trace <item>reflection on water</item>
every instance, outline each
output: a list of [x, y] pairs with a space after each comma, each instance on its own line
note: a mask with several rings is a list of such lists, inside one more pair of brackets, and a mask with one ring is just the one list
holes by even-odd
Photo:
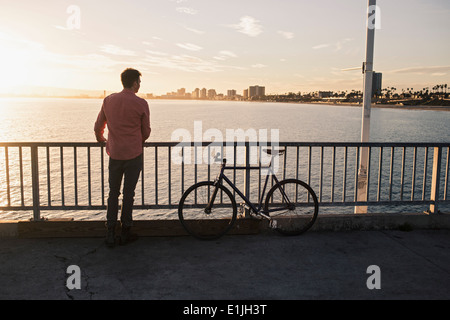
[[[194, 121], [201, 121], [203, 133], [211, 128], [217, 129], [226, 136], [226, 129], [279, 129], [280, 141], [333, 141], [355, 142], [360, 139], [361, 108], [346, 107], [264, 103], [197, 101], [150, 101], [152, 130], [150, 141], [170, 141], [174, 131], [181, 128], [194, 134]], [[101, 105], [101, 100], [31, 99], [0, 99], [0, 141], [94, 142], [93, 124]], [[41, 197], [41, 203], [45, 205], [104, 205], [107, 194], [107, 167], [108, 157], [104, 155], [104, 178], [102, 179], [101, 153], [98, 148], [87, 149], [79, 147], [75, 152], [73, 148], [57, 148], [39, 148]], [[286, 168], [282, 160], [278, 177], [296, 177], [309, 183], [324, 202], [352, 200], [354, 195], [356, 148], [349, 148], [345, 156], [345, 148], [336, 148], [333, 158], [333, 148], [324, 148], [322, 157], [320, 148], [312, 148], [310, 161], [308, 147], [289, 148], [286, 157]], [[181, 165], [168, 162], [168, 148], [158, 148], [158, 161], [155, 161], [155, 148], [146, 148], [145, 153], [145, 169], [143, 177], [136, 189], [136, 204], [157, 203], [161, 205], [172, 205], [171, 209], [157, 210], [135, 210], [135, 219], [142, 219], [150, 217], [177, 219], [177, 204], [182, 192], [195, 182], [214, 179], [219, 169], [218, 165], [212, 166], [209, 171], [206, 164], [196, 166], [185, 164], [183, 173]], [[382, 175], [378, 176], [380, 150], [374, 147], [371, 154], [370, 200], [429, 199], [432, 163], [432, 149], [425, 157], [425, 149], [406, 149], [404, 157], [401, 149], [395, 149], [391, 172], [391, 157], [389, 148], [384, 149], [381, 163]], [[431, 111], [409, 111], [386, 109], [372, 109], [371, 141], [392, 142], [450, 142], [450, 113]], [[0, 182], [3, 187], [9, 179], [10, 187], [0, 189], [0, 204], [31, 205], [30, 149], [6, 148], [0, 148]], [[66, 211], [63, 216], [81, 219], [104, 219], [104, 210], [94, 211]], [[251, 171], [252, 200], [257, 202], [261, 184], [259, 171]], [[399, 212], [427, 210], [427, 205], [416, 207], [386, 207], [381, 210]], [[2, 219], [30, 218], [30, 212], [7, 213], [0, 213]], [[244, 173], [240, 170], [230, 176], [242, 191], [244, 187]], [[322, 206], [320, 212], [353, 212], [353, 207], [328, 207]], [[61, 212], [42, 212], [45, 217], [61, 217]], [[445, 161], [443, 161], [441, 184], [445, 179]], [[381, 207], [369, 207], [369, 211], [379, 211]], [[442, 158], [447, 159], [448, 151], [444, 150]], [[8, 177], [5, 169], [7, 160], [9, 165]], [[427, 170], [423, 171], [426, 158], [428, 162]], [[76, 152], [77, 171], [74, 170]], [[319, 170], [322, 158], [323, 170]], [[168, 185], [169, 175], [172, 183]], [[412, 170], [414, 162], [416, 171]]]

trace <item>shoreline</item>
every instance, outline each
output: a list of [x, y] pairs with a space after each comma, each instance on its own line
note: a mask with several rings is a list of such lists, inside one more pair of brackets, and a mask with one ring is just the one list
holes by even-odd
[[[420, 105], [404, 105], [382, 104], [372, 104], [370, 108], [380, 108], [402, 110], [414, 110], [437, 111], [450, 111], [450, 106]], [[322, 102], [311, 102], [289, 101], [260, 101], [254, 100], [256, 101], [236, 101], [241, 102], [258, 103], [256, 102], [265, 103], [280, 103], [306, 105], [320, 105], [340, 107], [340, 106], [347, 107], [362, 108], [362, 103], [354, 103], [348, 102], [344, 103]]]
[[[409, 105], [405, 106], [385, 104], [372, 104], [371, 107], [372, 108], [404, 110], [414, 110], [437, 111], [450, 111], [450, 106], [433, 106], [419, 105], [415, 106]], [[298, 104], [321, 105], [332, 106], [341, 107], [339, 106], [349, 107], [362, 108], [362, 104], [358, 103], [343, 103], [321, 102], [279, 102], [273, 101], [273, 103], [283, 103]], [[252, 101], [255, 102], [272, 102], [270, 101]]]
[[[314, 102], [290, 101], [269, 101], [255, 100], [251, 101], [235, 100], [220, 100], [198, 99], [168, 99], [152, 98], [148, 98], [144, 100], [173, 101], [221, 101], [230, 102], [273, 103], [301, 104], [334, 106], [338, 107], [342, 106], [347, 107], [351, 107], [362, 108], [362, 103], [353, 103], [349, 102], [341, 103], [335, 103], [326, 101], [324, 102], [312, 101]], [[407, 110], [441, 111], [450, 111], [450, 106], [428, 105], [404, 105], [382, 104], [372, 104], [370, 108], [382, 108], [386, 109]], [[10, 97], [0, 96], [0, 99], [70, 99], [78, 99], [82, 100], [87, 99], [95, 99], [102, 100], [102, 97], [75, 97], [71, 96], [27, 97]]]

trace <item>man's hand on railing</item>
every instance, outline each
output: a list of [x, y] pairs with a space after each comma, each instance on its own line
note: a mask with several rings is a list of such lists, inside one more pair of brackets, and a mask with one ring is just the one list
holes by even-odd
[[97, 137], [97, 142], [102, 143], [100, 144], [105, 144], [107, 141], [107, 139], [102, 136], [101, 137]]

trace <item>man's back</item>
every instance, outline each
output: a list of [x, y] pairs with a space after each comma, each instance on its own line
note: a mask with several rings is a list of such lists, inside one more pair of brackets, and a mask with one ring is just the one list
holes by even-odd
[[102, 137], [106, 123], [108, 127], [108, 137], [106, 150], [112, 159], [121, 160], [127, 160], [135, 158], [142, 153], [142, 143], [150, 136], [150, 130], [149, 109], [148, 104], [145, 100], [138, 97], [131, 90], [125, 89], [122, 92], [113, 94], [104, 99], [102, 108], [95, 124], [95, 131], [97, 136], [97, 140]]

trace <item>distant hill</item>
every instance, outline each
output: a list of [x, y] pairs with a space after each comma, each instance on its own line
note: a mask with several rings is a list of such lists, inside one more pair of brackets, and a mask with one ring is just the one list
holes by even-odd
[[[36, 86], [15, 86], [7, 89], [3, 89], [0, 93], [0, 96], [7, 97], [13, 96], [14, 97], [61, 97], [84, 98], [103, 98], [105, 92], [102, 90], [85, 90], [81, 89], [61, 88], [54, 87]], [[106, 92], [107, 95], [112, 92]]]

